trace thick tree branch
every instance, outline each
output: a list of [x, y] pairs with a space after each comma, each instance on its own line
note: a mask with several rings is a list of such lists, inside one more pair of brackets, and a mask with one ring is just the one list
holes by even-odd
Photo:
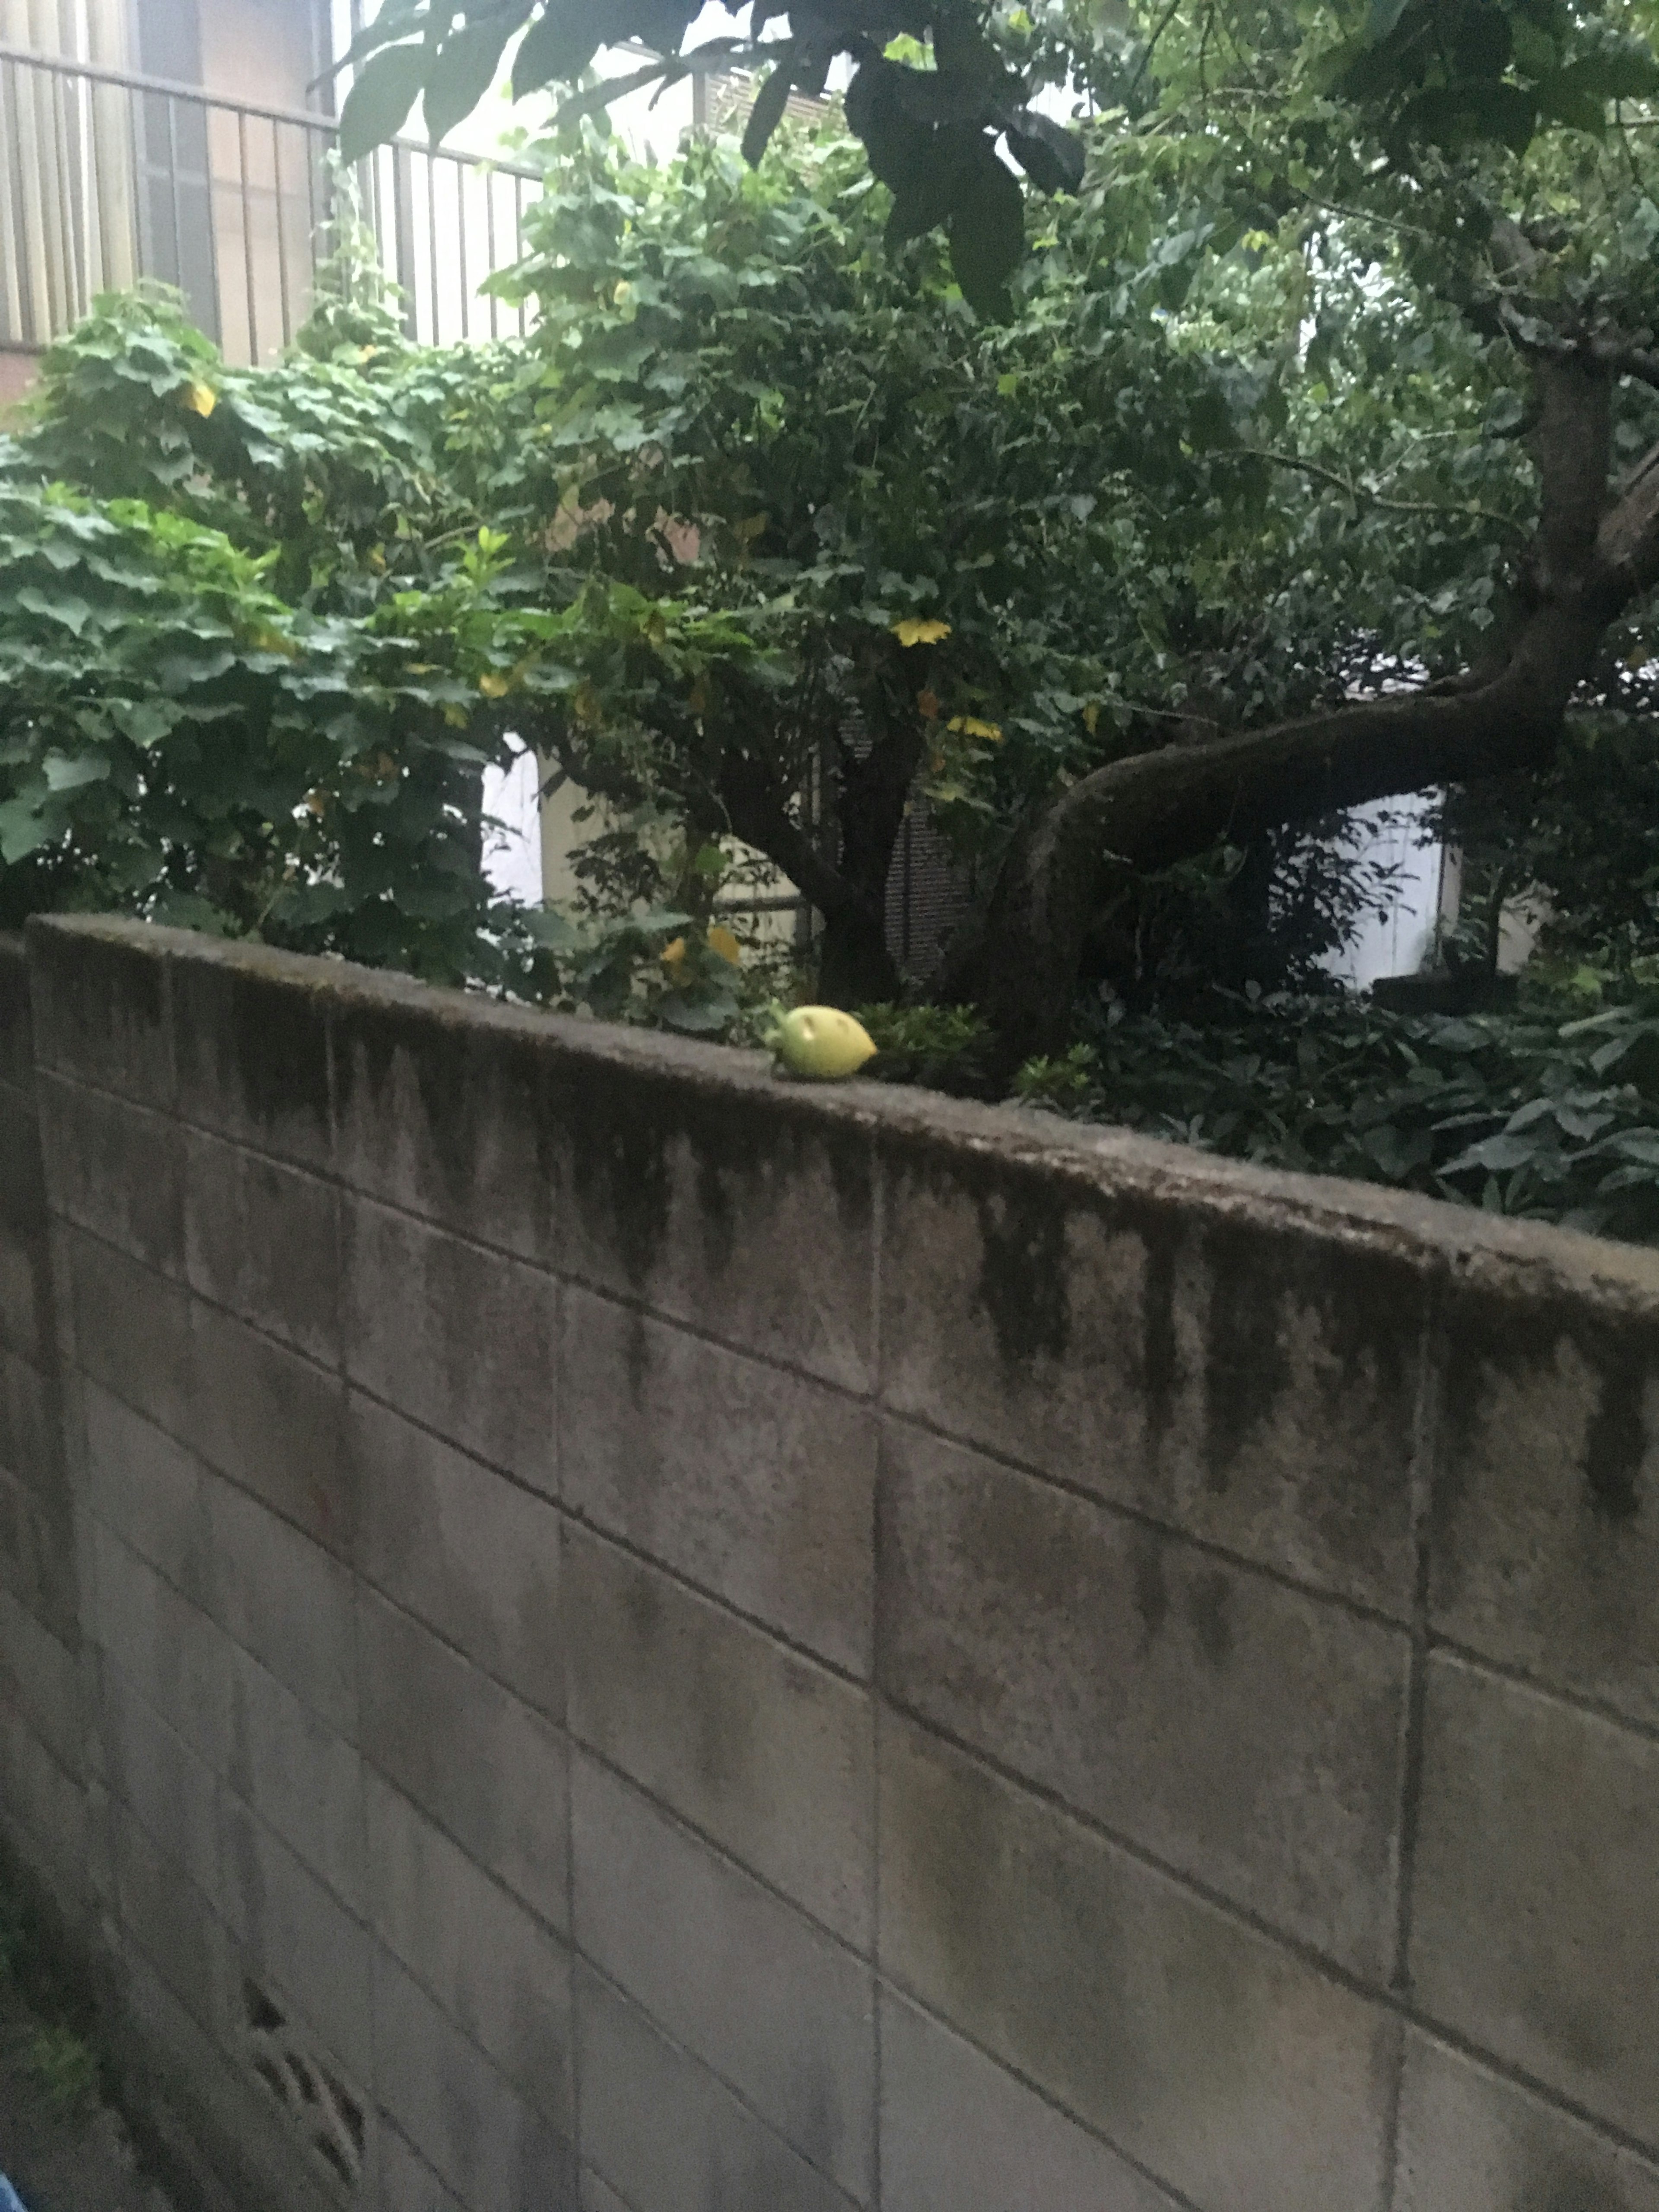
[[1005, 1070], [1064, 1041], [1085, 935], [1115, 872], [1164, 866], [1231, 837], [1446, 783], [1545, 764], [1553, 757], [1568, 700], [1591, 668], [1606, 629], [1638, 596], [1659, 584], [1659, 447], [1639, 465], [1608, 506], [1609, 378], [1582, 358], [1539, 364], [1541, 404], [1534, 442], [1542, 484], [1542, 519], [1523, 579], [1523, 618], [1501, 664], [1451, 682], [1192, 746], [1173, 746], [1111, 763], [1079, 780], [1014, 842], [981, 928], [943, 981], [945, 990], [977, 997], [992, 1018]]

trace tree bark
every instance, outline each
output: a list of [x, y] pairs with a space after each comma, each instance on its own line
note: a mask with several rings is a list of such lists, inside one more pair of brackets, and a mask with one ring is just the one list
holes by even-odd
[[1659, 582], [1659, 446], [1634, 471], [1610, 506], [1607, 491], [1611, 377], [1591, 356], [1539, 364], [1540, 410], [1535, 437], [1541, 484], [1540, 525], [1519, 578], [1520, 619], [1498, 665], [1444, 683], [1191, 746], [1173, 746], [1110, 763], [1079, 780], [1013, 842], [982, 921], [939, 979], [939, 995], [972, 997], [989, 1016], [1005, 1074], [1031, 1055], [1060, 1049], [1069, 1030], [1084, 937], [1115, 871], [1159, 868], [1206, 850], [1224, 836], [1243, 841], [1262, 829], [1449, 782], [1544, 765], [1553, 757], [1570, 697], [1590, 670], [1607, 629], [1637, 597]]

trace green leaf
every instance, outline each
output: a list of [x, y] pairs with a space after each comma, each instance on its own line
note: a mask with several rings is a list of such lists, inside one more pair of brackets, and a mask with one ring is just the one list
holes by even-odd
[[983, 140], [975, 159], [962, 167], [950, 229], [952, 270], [965, 297], [976, 313], [988, 319], [1004, 319], [1012, 311], [1006, 284], [1024, 254], [1024, 202], [1019, 183]]
[[0, 860], [10, 866], [37, 849], [46, 842], [46, 829], [33, 803], [20, 798], [0, 805]]
[[348, 164], [355, 163], [393, 138], [404, 125], [423, 88], [429, 59], [423, 45], [404, 44], [383, 49], [371, 58], [356, 76], [342, 112], [338, 140], [341, 160]]
[[750, 166], [757, 166], [771, 137], [781, 119], [794, 77], [795, 53], [793, 42], [780, 48], [779, 58], [757, 95], [744, 132], [741, 149], [744, 158]]
[[465, 117], [470, 114], [489, 92], [507, 40], [519, 27], [517, 9], [466, 23], [447, 38], [428, 73], [424, 112], [430, 144], [438, 145]]
[[526, 33], [514, 58], [512, 88], [515, 100], [550, 82], [572, 82], [586, 69], [600, 43], [600, 27], [592, 7], [581, 0], [548, 0], [542, 13]]
[[1394, 31], [1409, 0], [1370, 0], [1363, 35], [1366, 44], [1373, 46], [1382, 44]]

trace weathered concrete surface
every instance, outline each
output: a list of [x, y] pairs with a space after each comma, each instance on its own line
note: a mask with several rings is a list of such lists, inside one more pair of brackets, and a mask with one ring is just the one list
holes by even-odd
[[540, 1017], [345, 968], [120, 925], [65, 922], [0, 951], [0, 1818], [79, 1925], [160, 2103], [255, 2203], [416, 2212], [1659, 2212], [1659, 1264], [1650, 1255], [1343, 1186], [1263, 1175], [1124, 1136], [860, 1085], [813, 1091], [775, 1081], [757, 1057]]

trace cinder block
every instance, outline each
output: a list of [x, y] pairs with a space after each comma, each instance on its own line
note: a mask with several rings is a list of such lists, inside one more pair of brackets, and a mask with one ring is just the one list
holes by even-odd
[[375, 1778], [370, 1778], [368, 1808], [368, 1846], [375, 1929], [382, 1942], [554, 2128], [574, 2138], [574, 2109], [569, 1951], [414, 1806]]
[[[283, 2108], [252, 2069], [251, 2055], [240, 2039], [204, 2031], [138, 1952], [130, 1948], [122, 1960], [123, 2034], [120, 2055], [145, 2100], [152, 2123], [160, 2122], [168, 2150], [191, 2179], [202, 2182], [201, 2200], [218, 2212], [222, 2203], [269, 2204], [275, 2212], [313, 2212], [346, 2203], [318, 2164], [304, 2153], [290, 2108]], [[212, 2145], [211, 2168], [203, 2153], [206, 2144]]]
[[[38, 1225], [15, 1228], [0, 1220], [0, 1341], [38, 1367], [51, 1369], [58, 1364], [47, 1224], [44, 1220]], [[14, 1133], [0, 1126], [0, 1144], [13, 1142]]]
[[234, 1797], [222, 1797], [221, 1859], [228, 1924], [242, 1955], [263, 1980], [280, 1989], [348, 2070], [366, 2080], [371, 2076], [371, 1941], [368, 1930], [274, 1832]]
[[580, 2212], [632, 2212], [624, 2202], [592, 2167], [584, 2167], [581, 2173], [580, 2198]]
[[27, 950], [20, 933], [0, 933], [0, 1080], [27, 1089], [32, 1085], [33, 1072], [33, 1048]]
[[46, 1187], [34, 1097], [0, 1084], [0, 1340], [39, 1366], [54, 1365], [58, 1351], [52, 1329]]
[[79, 1638], [79, 1596], [73, 1515], [66, 1497], [43, 1499], [0, 1468], [0, 1583], [59, 1640], [70, 1644]]
[[179, 1867], [206, 1899], [216, 1907], [222, 1903], [216, 1779], [209, 1764], [154, 1711], [118, 1664], [106, 1653], [100, 1656], [99, 1725], [107, 1792], [128, 1809], [161, 1855]]
[[869, 1695], [610, 1544], [573, 1529], [568, 1532], [565, 1569], [570, 1634], [572, 1734], [848, 1941], [864, 1949], [870, 1942], [873, 1766]]
[[1653, 1874], [1659, 1828], [1659, 1743], [1443, 1654], [1431, 1660], [1410, 1962], [1419, 2009], [1648, 2145], [1659, 2148], [1659, 2045], [1653, 2033], [1659, 1978], [1659, 1895]]
[[1108, 1509], [895, 1422], [885, 1433], [881, 1526], [880, 1680], [886, 1694], [1194, 1877], [1380, 1984], [1392, 1969], [1409, 1648], [1407, 1635], [1265, 1577]]
[[329, 998], [313, 966], [258, 947], [204, 943], [169, 963], [177, 1060], [179, 1112], [183, 1119], [267, 1152], [314, 1166], [328, 1166], [331, 1154], [327, 1029]]
[[114, 1799], [110, 1808], [116, 1846], [118, 1894], [124, 1936], [140, 1950], [198, 2025], [220, 2039], [225, 2033], [223, 1998], [225, 1978], [224, 1931], [208, 1899], [173, 1862], [163, 1855], [134, 1817]]
[[675, 1319], [693, 1322], [734, 1346], [798, 1367], [856, 1393], [873, 1386], [873, 1170], [868, 1131], [770, 1083], [733, 1059], [711, 1066], [691, 1049], [654, 1038], [637, 1058], [603, 1060], [589, 1048], [574, 1068], [563, 1100], [569, 1155], [569, 1270], [601, 1288], [641, 1299]]
[[0, 1702], [0, 1812], [33, 1864], [73, 1918], [83, 1912], [87, 1887], [88, 1846], [86, 1791], [76, 1778], [58, 1764], [20, 1711]]
[[238, 1644], [252, 1654], [339, 1735], [355, 1741], [357, 1728], [355, 1595], [351, 1573], [331, 1553], [218, 1475], [204, 1475], [204, 1498], [215, 1572], [209, 1607]]
[[573, 1840], [577, 1942], [582, 1953], [637, 2002], [667, 2033], [723, 2078], [802, 2156], [862, 2204], [873, 2191], [875, 2035], [872, 1978], [868, 1966], [589, 1758], [578, 1754], [573, 1771]]
[[0, 1698], [9, 1690], [31, 1727], [68, 1772], [79, 1774], [84, 1760], [83, 1725], [76, 1656], [7, 1589], [0, 1586]]
[[1320, 2212], [1374, 2204], [1381, 2195], [1396, 2027], [1391, 2017], [1256, 1931], [925, 1733], [896, 1719], [883, 1719], [880, 1959], [884, 1973], [1204, 2212]]
[[380, 2130], [380, 2212], [467, 2212], [458, 2200], [394, 2128], [386, 2124]]
[[1419, 2033], [1407, 2029], [1394, 2212], [1659, 2212], [1659, 2167], [1523, 2088]]
[[352, 1380], [452, 1441], [550, 1497], [557, 1494], [554, 1448], [557, 1285], [551, 1276], [368, 1203], [358, 1202], [348, 1215], [346, 1365]]
[[888, 1145], [882, 1255], [884, 1395], [891, 1407], [1268, 1565], [1403, 1619], [1409, 1617], [1415, 1571], [1410, 1471], [1430, 1271], [1354, 1226], [1346, 1233], [1289, 1231], [1267, 1209], [1209, 1213], [1192, 1194], [1152, 1199], [1128, 1176], [1115, 1192], [1058, 1159], [963, 1147], [945, 1155], [933, 1134]]
[[882, 1996], [882, 2204], [885, 2212], [1181, 2212], [1176, 2200], [1135, 2170], [1121, 2155], [958, 2037], [902, 1997], [885, 1990]]
[[558, 1264], [564, 1152], [557, 1096], [562, 1070], [545, 1019], [523, 1012], [416, 987], [399, 976], [353, 976], [335, 1005], [334, 1030], [339, 1171], [350, 1188], [548, 1267]]
[[161, 1273], [177, 1278], [184, 1273], [184, 1138], [176, 1122], [163, 1113], [42, 1072], [38, 1091], [40, 1137], [52, 1205], [55, 1212]]
[[73, 1315], [76, 1356], [86, 1375], [173, 1435], [187, 1437], [193, 1403], [195, 1376], [187, 1296], [182, 1286], [166, 1280], [127, 1255], [71, 1228], [64, 1237], [73, 1288]]
[[231, 1787], [355, 1912], [366, 1913], [362, 1760], [355, 1748], [246, 1653], [236, 1649], [230, 1660], [230, 1735], [224, 1778]]
[[9, 1351], [0, 1350], [0, 1462], [42, 1497], [61, 1490], [64, 1481], [61, 1406], [56, 1379]]
[[407, 1616], [365, 1591], [360, 1610], [363, 1751], [369, 1762], [432, 1816], [468, 1853], [554, 1927], [568, 1924], [568, 1746], [561, 1733]]
[[572, 1288], [565, 1297], [561, 1461], [565, 1502], [611, 1534], [841, 1667], [867, 1678], [872, 1662], [872, 1520], [877, 1431], [871, 1409], [817, 1383], [733, 1353], [607, 1300]]
[[191, 1303], [195, 1376], [186, 1438], [209, 1463], [342, 1558], [349, 1558], [356, 1538], [356, 1505], [349, 1493], [344, 1438], [344, 1387], [339, 1377], [199, 1299]]
[[36, 1055], [41, 1064], [136, 1101], [165, 1109], [173, 1102], [173, 1071], [164, 968], [155, 937], [142, 927], [42, 918], [32, 922], [28, 933], [29, 980]]
[[369, 1580], [553, 1721], [564, 1717], [564, 1622], [560, 1586], [561, 1517], [551, 1504], [355, 1390], [348, 1406], [349, 1443], [361, 1514], [360, 1563]]
[[577, 2185], [574, 2154], [566, 2139], [515, 2093], [477, 2047], [384, 1949], [377, 1947], [374, 1970], [376, 2079], [380, 2100], [392, 2122], [473, 2212], [575, 2212]]
[[1651, 1501], [1659, 1497], [1659, 1322], [1612, 1316], [1594, 1283], [1553, 1268], [1541, 1289], [1494, 1256], [1481, 1255], [1448, 1300], [1444, 1358], [1447, 1375], [1432, 1529], [1431, 1608], [1435, 1629], [1478, 1653], [1603, 1703], [1650, 1728], [1659, 1726], [1659, 1537]]
[[340, 1249], [337, 1192], [333, 1185], [313, 1175], [198, 1132], [187, 1132], [181, 1137], [185, 1170], [183, 1218], [185, 1261], [191, 1285], [206, 1297], [330, 1366], [339, 1363]]
[[94, 1638], [127, 1674], [135, 1687], [199, 1756], [219, 1772], [224, 1770], [229, 1742], [233, 1646], [215, 1621], [177, 1592], [111, 1532], [94, 1524], [95, 1590], [91, 1624]]
[[578, 1968], [577, 2007], [584, 2154], [637, 2212], [685, 2212], [688, 2207], [720, 2207], [720, 2212], [846, 2212], [848, 2198], [773, 2133], [708, 2070], [665, 2039], [641, 2011], [585, 1968]]
[[88, 1381], [82, 1389], [86, 1440], [87, 1495], [93, 1513], [181, 1592], [209, 1611], [216, 1607], [216, 1558], [206, 1510], [204, 1473], [197, 1459], [170, 1436], [97, 1384]]

